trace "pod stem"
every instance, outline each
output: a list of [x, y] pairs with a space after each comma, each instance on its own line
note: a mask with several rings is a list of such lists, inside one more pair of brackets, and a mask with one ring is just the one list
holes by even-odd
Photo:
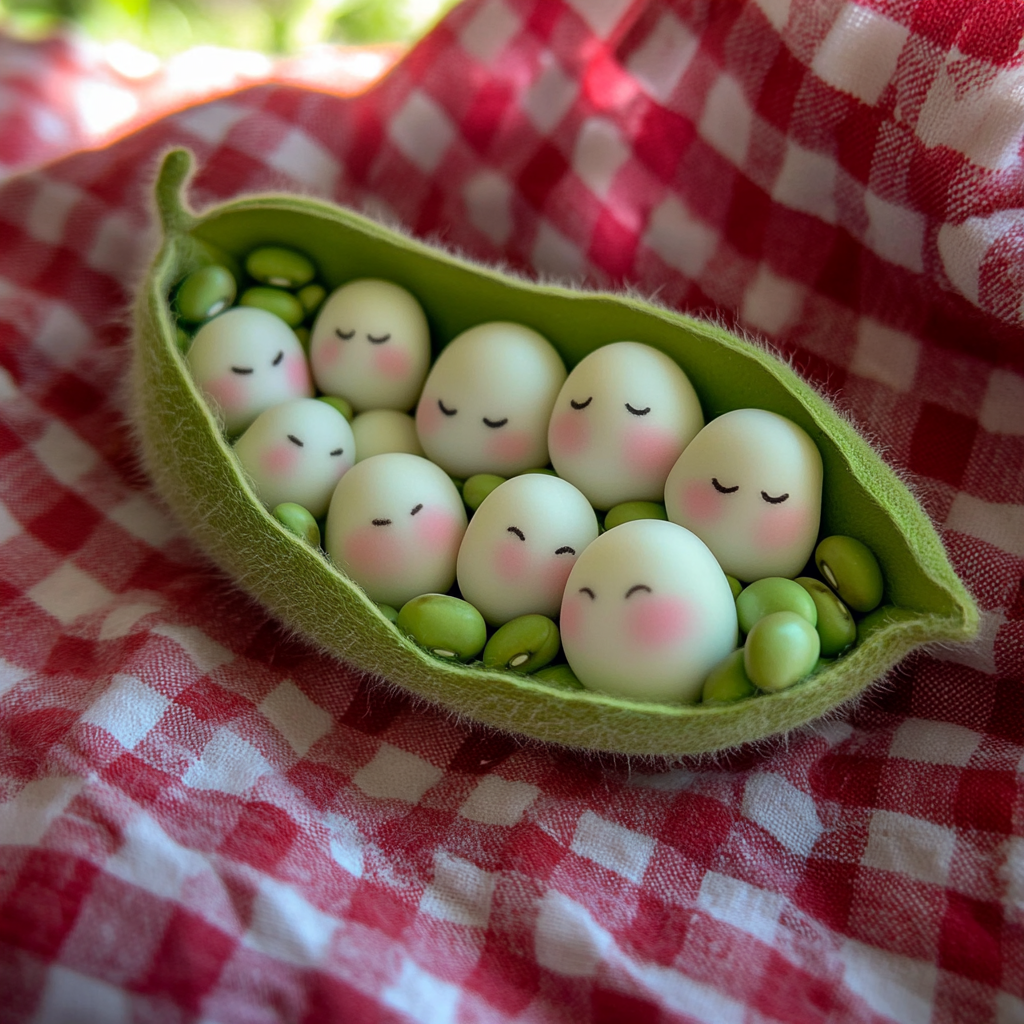
[[195, 224], [195, 217], [187, 205], [183, 196], [184, 186], [192, 171], [194, 158], [190, 150], [183, 148], [176, 148], [167, 152], [163, 159], [158, 175], [155, 187], [155, 200], [165, 236], [187, 232]]

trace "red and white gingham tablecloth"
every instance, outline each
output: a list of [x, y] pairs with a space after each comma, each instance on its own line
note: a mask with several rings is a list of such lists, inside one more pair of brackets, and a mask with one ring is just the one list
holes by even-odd
[[[988, 0], [466, 0], [377, 85], [353, 98], [269, 80], [147, 121], [134, 93], [68, 43], [0, 45], [0, 353], [0, 1020], [3, 1024], [485, 1022], [898, 1023], [1024, 1021], [1024, 76], [1024, 2]], [[716, 759], [665, 764], [579, 754], [473, 727], [349, 670], [290, 637], [206, 563], [149, 494], [125, 419], [126, 306], [151, 249], [148, 191], [159, 153], [182, 143], [199, 154], [193, 197], [199, 206], [252, 190], [302, 190], [369, 210], [479, 258], [604, 287], [629, 286], [768, 339], [876, 441], [937, 521], [952, 559], [982, 606], [982, 636], [974, 648], [914, 654], [855, 708], [782, 739]]]

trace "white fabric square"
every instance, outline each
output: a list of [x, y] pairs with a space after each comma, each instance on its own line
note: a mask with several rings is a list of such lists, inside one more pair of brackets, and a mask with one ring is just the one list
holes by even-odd
[[832, 158], [809, 150], [788, 140], [782, 167], [771, 194], [775, 200], [793, 209], [813, 215], [830, 224], [835, 224], [837, 217], [835, 195], [837, 172], [836, 164]]
[[527, 809], [540, 793], [539, 788], [528, 783], [507, 780], [497, 775], [486, 775], [479, 782], [458, 812], [465, 818], [486, 824], [512, 826], [518, 823]]
[[666, 9], [642, 44], [633, 51], [627, 63], [627, 70], [659, 101], [664, 102], [668, 100], [697, 51], [699, 38], [670, 11]]
[[[92, 334], [89, 328], [71, 308], [59, 302], [51, 303], [43, 321], [33, 335], [33, 345], [44, 351], [54, 362], [63, 367], [71, 367], [76, 363], [80, 355], [92, 343]], [[67, 456], [68, 465], [75, 453], [71, 452]], [[91, 456], [88, 464], [90, 467], [95, 456]], [[84, 447], [82, 442], [78, 440], [78, 447]], [[60, 426], [55, 423], [50, 429]]]
[[970, 667], [991, 675], [998, 674], [995, 647], [998, 633], [1006, 620], [1004, 612], [1000, 610], [981, 610], [978, 634], [974, 640], [968, 644], [952, 646], [940, 654], [943, 660]]
[[955, 497], [944, 527], [973, 536], [1024, 559], [1024, 507], [1014, 504], [999, 504], [987, 502], [965, 492], [959, 492]]
[[1017, 836], [1008, 836], [1001, 847], [1001, 864], [1000, 877], [1005, 886], [1004, 893], [1004, 899], [1005, 903], [1019, 910], [1024, 910], [1024, 838]]
[[752, 935], [768, 945], [773, 944], [781, 913], [786, 905], [786, 899], [778, 893], [771, 892], [730, 877], [709, 871], [703, 877], [696, 905], [701, 910], [715, 918]]
[[494, 171], [484, 170], [472, 177], [463, 187], [463, 196], [470, 222], [497, 245], [503, 245], [511, 236], [513, 228], [511, 205], [513, 192], [510, 184], [504, 176]]
[[114, 596], [104, 587], [70, 563], [64, 563], [55, 571], [27, 591], [27, 596], [66, 627], [80, 616], [88, 614], [109, 604]]
[[1006, 992], [998, 992], [994, 999], [995, 1016], [994, 1020], [995, 1024], [1017, 1024], [1024, 1019], [1024, 1000]]
[[555, 228], [547, 220], [542, 220], [539, 225], [532, 252], [532, 263], [539, 271], [566, 277], [577, 277], [582, 275], [585, 265], [584, 256], [576, 245]]
[[87, 136], [102, 135], [131, 119], [139, 111], [139, 100], [130, 90], [102, 82], [85, 79], [77, 82], [69, 94]]
[[928, 146], [945, 145], [962, 153], [967, 159], [984, 168], [995, 170], [1012, 166], [1018, 162], [1021, 138], [1024, 133], [1024, 68], [994, 70], [988, 63], [965, 55], [954, 47], [948, 54], [945, 64], [936, 76], [918, 116], [916, 127], [917, 136]]
[[622, 968], [633, 979], [658, 1000], [659, 1004], [682, 1015], [685, 1019], [698, 1021], [702, 1024], [743, 1024], [747, 1019], [745, 1005], [718, 990], [711, 985], [698, 982], [681, 971], [654, 963], [626, 959], [625, 955], [620, 955], [614, 965], [615, 969]]
[[137, 622], [146, 615], [150, 614], [159, 610], [161, 606], [156, 603], [141, 601], [119, 606], [110, 612], [104, 620], [99, 633], [99, 640], [106, 640], [115, 639], [129, 635]]
[[128, 1024], [132, 1019], [131, 996], [122, 988], [55, 964], [47, 968], [45, 988], [33, 1019], [37, 1024], [49, 1024], [72, 1021], [76, 1024]]
[[717, 232], [699, 219], [676, 197], [668, 197], [652, 213], [643, 240], [644, 244], [654, 251], [668, 264], [693, 279], [699, 278], [704, 271], [715, 250], [719, 240]]
[[298, 966], [314, 966], [322, 961], [339, 922], [305, 900], [294, 888], [265, 876], [261, 880], [253, 905], [250, 927], [244, 939], [245, 945], [258, 950], [270, 956]]
[[210, 674], [220, 667], [234, 660], [234, 653], [213, 640], [197, 627], [184, 626], [168, 623], [158, 623], [152, 628], [154, 633], [164, 636], [178, 644], [191, 658], [201, 673]]
[[75, 186], [64, 182], [43, 179], [39, 181], [37, 190], [29, 206], [26, 219], [26, 231], [35, 239], [53, 245], [61, 244], [64, 240], [65, 227], [69, 214], [83, 197], [82, 191]]
[[[7, 401], [16, 398], [20, 392], [17, 384], [9, 372], [0, 366], [0, 401]], [[3, 297], [0, 297], [1, 302]]]
[[156, 548], [160, 548], [173, 536], [177, 533], [177, 528], [165, 513], [140, 494], [134, 494], [110, 510], [107, 515], [131, 534]]
[[340, 172], [340, 164], [318, 141], [299, 129], [292, 129], [283, 138], [277, 147], [266, 158], [268, 164], [305, 186], [326, 194], [333, 191]]
[[58, 421], [53, 421], [32, 445], [33, 450], [50, 474], [60, 483], [66, 486], [71, 486], [92, 469], [98, 461], [98, 456], [94, 449], [80, 439], [78, 435]]
[[102, 219], [86, 258], [88, 265], [121, 281], [131, 268], [140, 262], [140, 244], [144, 234], [136, 222], [123, 213], [112, 213]]
[[332, 715], [312, 701], [289, 680], [285, 680], [265, 697], [258, 707], [259, 711], [269, 719], [299, 756], [304, 756], [313, 745], [331, 730], [333, 723]]
[[698, 128], [701, 135], [708, 143], [738, 167], [743, 167], [746, 161], [753, 121], [753, 113], [737, 80], [726, 74], [722, 74], [708, 92], [703, 113]]
[[27, 670], [0, 657], [0, 696], [8, 692], [31, 674]]
[[982, 427], [990, 432], [1024, 437], [1024, 377], [1010, 370], [996, 368], [991, 372], [979, 415], [979, 421]]
[[381, 1000], [384, 1004], [405, 1014], [417, 1024], [454, 1024], [461, 991], [457, 986], [444, 981], [426, 971], [409, 959], [404, 959], [399, 977], [382, 992]]
[[413, 754], [383, 742], [373, 759], [355, 773], [353, 781], [363, 792], [370, 796], [383, 799], [398, 799], [414, 804], [419, 802], [423, 795], [443, 777], [443, 772], [431, 763]]
[[871, 191], [865, 191], [864, 202], [868, 220], [865, 242], [868, 247], [885, 260], [919, 273], [924, 269], [923, 255], [925, 243], [926, 219], [922, 214], [882, 199]]
[[792, 0], [754, 0], [754, 2], [762, 11], [772, 27], [779, 31], [787, 24]]
[[900, 757], [924, 763], [952, 765], [962, 767], [967, 765], [981, 740], [979, 733], [956, 724], [918, 719], [906, 719], [895, 732], [889, 752], [889, 757]]
[[171, 703], [165, 696], [131, 675], [115, 674], [108, 688], [86, 712], [81, 721], [96, 725], [107, 731], [126, 749], [130, 750], [157, 724]]
[[631, 153], [630, 147], [626, 144], [616, 126], [605, 118], [591, 117], [583, 123], [577, 135], [572, 160], [572, 166], [578, 176], [599, 196], [605, 196], [611, 187], [617, 172], [628, 159]]
[[849, 367], [854, 374], [879, 382], [900, 393], [908, 393], [914, 385], [920, 354], [920, 342], [911, 336], [887, 326], [871, 318], [864, 317], [859, 320], [857, 330], [857, 344]]
[[152, 817], [139, 811], [129, 819], [122, 833], [123, 841], [117, 850], [104, 864], [105, 871], [162, 898], [178, 899], [187, 881], [205, 872], [210, 873], [212, 868], [204, 855], [182, 846], [169, 836]]
[[4, 844], [31, 846], [37, 846], [53, 820], [60, 816], [84, 785], [84, 780], [80, 778], [47, 777], [27, 783], [13, 798], [0, 804], [0, 835]]
[[608, 36], [634, 0], [567, 0], [568, 3], [590, 27], [597, 36], [604, 38]]
[[903, 1024], [928, 1024], [932, 1019], [937, 970], [934, 965], [892, 953], [848, 939], [838, 952], [844, 966], [843, 979], [845, 984], [877, 1013]]
[[613, 944], [612, 936], [595, 922], [587, 909], [556, 890], [549, 890], [542, 899], [535, 927], [535, 955], [539, 965], [561, 975], [571, 977], [594, 977], [605, 954]]
[[580, 817], [571, 846], [574, 852], [615, 872], [637, 885], [641, 882], [655, 847], [655, 840], [651, 837], [634, 831], [604, 819], [590, 811], [586, 811]]
[[20, 524], [4, 503], [0, 502], [0, 545], [23, 532]]
[[425, 890], [419, 905], [419, 909], [436, 918], [463, 925], [485, 928], [488, 922], [496, 876], [481, 869], [469, 861], [439, 850], [434, 857], [434, 880]]
[[963, 295], [976, 305], [980, 305], [980, 267], [991, 246], [1005, 234], [1017, 230], [1020, 218], [1018, 210], [1001, 210], [984, 217], [971, 217], [958, 224], [946, 223], [941, 226], [937, 238], [937, 246], [945, 271], [954, 287]]
[[803, 858], [809, 855], [823, 829], [812, 797], [794, 786], [782, 776], [774, 773], [757, 773], [748, 778], [744, 791], [742, 810], [744, 815], [768, 831], [785, 847]]
[[491, 64], [519, 30], [521, 22], [516, 13], [500, 0], [487, 0], [476, 12], [460, 33], [460, 42], [463, 48], [482, 63]]
[[575, 100], [578, 89], [578, 83], [566, 73], [552, 56], [545, 54], [542, 60], [544, 64], [543, 69], [523, 97], [522, 105], [525, 113], [536, 129], [545, 135], [551, 132], [569, 111]]
[[332, 830], [329, 845], [332, 858], [347, 872], [357, 878], [362, 877], [364, 869], [363, 849], [365, 840], [355, 823], [339, 815], [325, 815], [325, 824]]
[[956, 833], [951, 829], [905, 814], [877, 809], [872, 815], [868, 840], [861, 862], [863, 866], [892, 871], [920, 881], [944, 885], [948, 884], [949, 870], [956, 843]]
[[174, 120], [188, 133], [214, 145], [221, 143], [237, 123], [248, 116], [250, 112], [225, 101], [220, 101], [215, 103], [196, 107], [177, 116]]
[[745, 291], [741, 313], [742, 318], [750, 325], [771, 335], [777, 334], [796, 319], [800, 311], [805, 293], [805, 288], [793, 280], [776, 275], [763, 262], [758, 268], [754, 279]]
[[813, 60], [812, 69], [822, 80], [870, 105], [874, 105], [895, 73], [898, 60], [909, 34], [907, 27], [855, 3], [847, 3], [835, 21]]
[[195, 789], [214, 790], [238, 796], [246, 795], [260, 778], [271, 770], [270, 765], [252, 745], [228, 729], [221, 728], [205, 747], [199, 759], [192, 764], [182, 777], [184, 784]]
[[415, 90], [410, 95], [403, 106], [392, 119], [388, 128], [388, 135], [396, 147], [426, 175], [435, 171], [456, 134], [456, 130], [448, 116], [435, 101], [420, 90]]

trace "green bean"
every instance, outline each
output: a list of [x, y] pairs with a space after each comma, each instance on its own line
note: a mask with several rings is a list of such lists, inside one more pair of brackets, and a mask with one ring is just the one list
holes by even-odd
[[247, 258], [245, 265], [247, 271], [254, 279], [278, 288], [298, 289], [309, 283], [315, 275], [315, 267], [307, 257], [293, 250], [276, 246], [265, 246], [252, 251]]
[[604, 521], [605, 530], [609, 530], [624, 523], [636, 520], [648, 519], [667, 520], [667, 515], [664, 504], [651, 501], [627, 501], [614, 506], [605, 514]]
[[191, 337], [180, 325], [176, 325], [176, 343], [179, 350], [182, 354], [187, 353], [192, 341]]
[[320, 547], [320, 529], [314, 517], [307, 509], [300, 505], [292, 502], [285, 502], [274, 507], [272, 514], [288, 531], [305, 541], [313, 547]]
[[351, 404], [347, 399], [339, 396], [325, 396], [320, 396], [318, 400], [330, 405], [343, 415], [350, 424], [354, 418], [355, 413]]
[[486, 625], [482, 616], [476, 608], [462, 599], [442, 594], [425, 594], [409, 600], [398, 613], [397, 624], [400, 629], [418, 643], [439, 657], [449, 660], [467, 661], [477, 656], [484, 647], [487, 637]]
[[383, 603], [377, 603], [377, 608], [386, 619], [393, 624], [397, 625], [399, 613], [393, 606]]
[[764, 617], [755, 623], [747, 637], [744, 649], [744, 664], [748, 677], [758, 688], [771, 692], [784, 690], [804, 678], [815, 668], [820, 652], [820, 641], [816, 630], [806, 618], [794, 611], [778, 611]]
[[528, 614], [513, 619], [501, 626], [492, 636], [484, 649], [483, 660], [487, 668], [506, 668], [522, 674], [529, 674], [550, 663], [557, 655], [560, 645], [559, 629], [552, 620], [540, 614]]
[[294, 331], [308, 358], [310, 344], [311, 334], [309, 329], [300, 325], [299, 327], [294, 328]]
[[299, 290], [296, 296], [303, 308], [306, 320], [310, 320], [315, 314], [326, 297], [326, 290], [321, 284], [313, 283], [307, 285]]
[[826, 538], [819, 543], [815, 551], [815, 562], [825, 581], [851, 609], [863, 613], [870, 612], [880, 604], [883, 595], [884, 583], [880, 566], [874, 554], [866, 545], [850, 536], [835, 535]]
[[732, 703], [756, 695], [758, 691], [747, 675], [744, 665], [744, 649], [738, 649], [729, 655], [713, 669], [704, 682], [702, 693], [702, 703], [710, 705]]
[[301, 304], [292, 294], [281, 289], [270, 287], [258, 286], [247, 289], [241, 296], [238, 305], [263, 309], [277, 316], [294, 329], [301, 324], [304, 315]]
[[794, 581], [805, 589], [813, 600], [817, 610], [817, 619], [816, 628], [820, 638], [822, 655], [826, 657], [833, 657], [847, 651], [856, 642], [856, 624], [846, 605], [840, 600], [830, 588], [820, 581], [810, 577], [799, 577]]
[[199, 323], [214, 316], [230, 306], [235, 301], [237, 286], [233, 276], [228, 268], [217, 264], [213, 264], [201, 268], [188, 275], [180, 284], [175, 299], [175, 305], [178, 315], [183, 319], [192, 323]]
[[539, 680], [560, 689], [573, 690], [584, 690], [583, 684], [577, 678], [568, 664], [563, 663], [555, 665], [549, 665], [540, 669], [532, 675], [533, 679]]
[[734, 600], [738, 597], [743, 588], [743, 584], [733, 576], [727, 575], [726, 578], [729, 584]]
[[482, 473], [471, 476], [465, 480], [462, 490], [463, 499], [468, 508], [475, 511], [489, 494], [507, 480], [506, 478], [495, 474]]
[[751, 584], [742, 590], [736, 600], [736, 606], [740, 629], [745, 633], [749, 633], [756, 622], [767, 615], [781, 611], [792, 611], [804, 617], [814, 627], [817, 621], [817, 610], [814, 601], [806, 590], [793, 580], [780, 577], [766, 577]]

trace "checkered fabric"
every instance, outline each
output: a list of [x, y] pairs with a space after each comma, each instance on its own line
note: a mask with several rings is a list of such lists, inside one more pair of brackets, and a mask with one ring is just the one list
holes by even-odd
[[[467, 0], [375, 88], [352, 100], [270, 83], [173, 114], [105, 146], [8, 179], [0, 192], [0, 1022], [451, 1022], [953, 1022], [1024, 1021], [1024, 219], [1020, 207], [1024, 121], [1024, 3], [1000, 0]], [[527, 272], [632, 287], [768, 338], [872, 437], [918, 492], [982, 608], [982, 638], [972, 649], [917, 652], [853, 710], [781, 740], [705, 762], [646, 763], [575, 753], [475, 728], [331, 661], [292, 638], [206, 564], [155, 503], [138, 468], [121, 392], [128, 297], [149, 250], [147, 191], [159, 153], [175, 143], [199, 154], [193, 198], [201, 205], [254, 189], [300, 190], [376, 211], [417, 233]], [[69, 116], [59, 94], [7, 108], [5, 116], [56, 125]], [[51, 69], [46, 51], [36, 51], [35, 80]]]

